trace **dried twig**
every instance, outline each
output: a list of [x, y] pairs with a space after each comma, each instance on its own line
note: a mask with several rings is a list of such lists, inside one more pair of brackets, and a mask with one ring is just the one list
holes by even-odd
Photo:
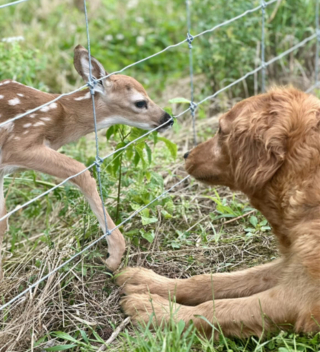
[[245, 217], [257, 211], [256, 209], [255, 209], [251, 211], [242, 215], [227, 221], [223, 222], [222, 225], [227, 224], [228, 224], [235, 221]]
[[130, 320], [130, 317], [127, 317], [116, 329], [109, 338], [97, 351], [98, 352], [105, 351], [107, 345], [112, 343], [117, 337], [124, 327], [129, 324]]

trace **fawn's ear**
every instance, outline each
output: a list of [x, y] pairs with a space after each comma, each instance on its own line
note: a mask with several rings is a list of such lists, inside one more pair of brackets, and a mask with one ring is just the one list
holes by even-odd
[[[77, 71], [82, 78], [87, 82], [89, 81], [89, 57], [88, 52], [83, 46], [79, 45], [74, 48], [74, 65]], [[102, 64], [91, 55], [91, 64], [92, 76], [97, 79], [103, 77], [108, 74], [105, 70]], [[109, 79], [105, 79], [98, 82], [97, 86], [95, 87], [95, 91], [102, 93], [105, 93], [105, 88], [111, 84], [111, 82]]]

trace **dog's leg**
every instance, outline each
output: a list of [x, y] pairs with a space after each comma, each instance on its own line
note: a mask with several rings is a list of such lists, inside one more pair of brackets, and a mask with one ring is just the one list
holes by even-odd
[[284, 264], [281, 258], [270, 263], [236, 272], [198, 275], [187, 279], [169, 279], [159, 275], [150, 270], [142, 268], [126, 268], [117, 278], [117, 285], [124, 285], [123, 290], [124, 294], [141, 293], [155, 293], [165, 298], [176, 296], [176, 302], [186, 305], [196, 305], [213, 299], [245, 297], [268, 289], [276, 285], [281, 274]]
[[[29, 150], [25, 153], [21, 152], [19, 154], [11, 155], [9, 160], [3, 160], [4, 164], [10, 165], [10, 159], [13, 160], [19, 167], [31, 169], [38, 171], [63, 179], [65, 179], [84, 170], [85, 166], [79, 162], [44, 146]], [[102, 203], [98, 193], [95, 179], [91, 176], [89, 171], [85, 171], [80, 175], [69, 180], [78, 186], [88, 201], [97, 218], [104, 233], [106, 230]], [[125, 242], [123, 236], [117, 228], [110, 235], [105, 237], [108, 243], [108, 251], [110, 255], [106, 262], [109, 269], [113, 271], [117, 269], [120, 264], [122, 256], [125, 250]], [[111, 229], [116, 226], [106, 211], [107, 223], [108, 228]]]
[[[143, 322], [148, 323], [152, 315], [154, 325], [159, 325], [163, 322], [169, 322], [172, 318], [175, 321], [183, 320], [188, 325], [191, 319], [196, 328], [210, 337], [214, 329], [215, 338], [218, 338], [220, 328], [225, 336], [235, 336], [243, 338], [253, 335], [260, 336], [265, 332], [273, 331], [279, 329], [291, 329], [294, 324], [296, 332], [315, 332], [320, 330], [319, 326], [316, 321], [320, 318], [319, 310], [319, 306], [315, 307], [306, 304], [309, 297], [302, 297], [297, 293], [302, 291], [293, 286], [279, 285], [266, 291], [247, 297], [232, 299], [224, 299], [213, 301], [209, 301], [193, 307], [171, 303], [164, 298], [156, 294], [132, 294], [122, 299], [121, 304], [124, 312], [131, 317], [133, 322]], [[314, 288], [313, 297], [314, 302], [317, 298], [317, 293]]]
[[[2, 244], [5, 233], [7, 229], [7, 219], [3, 219], [5, 220], [0, 221], [0, 282], [3, 278], [2, 259], [2, 254], [1, 256], [2, 248]], [[4, 178], [4, 173], [0, 171], [0, 217], [1, 217], [6, 215], [6, 208], [4, 194], [3, 188]]]

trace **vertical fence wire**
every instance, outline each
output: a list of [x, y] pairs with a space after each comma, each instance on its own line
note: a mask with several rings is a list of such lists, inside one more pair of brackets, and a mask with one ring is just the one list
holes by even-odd
[[262, 15], [261, 20], [261, 64], [262, 67], [261, 72], [261, 92], [264, 93], [265, 91], [266, 70], [265, 61], [265, 12], [266, 4], [264, 0], [261, 0], [261, 11]]
[[315, 87], [319, 86], [318, 85], [318, 78], [319, 64], [319, 56], [320, 38], [319, 19], [319, 0], [316, 0], [316, 11], [315, 18], [316, 36], [317, 34], [316, 41], [316, 45], [315, 64]]
[[97, 173], [100, 195], [102, 205], [105, 227], [105, 235], [110, 235], [110, 232], [108, 228], [107, 221], [106, 212], [103, 195], [102, 189], [101, 176], [101, 165], [103, 161], [99, 154], [99, 143], [98, 138], [97, 123], [95, 103], [95, 87], [97, 83], [96, 78], [92, 76], [92, 67], [91, 56], [90, 39], [88, 17], [87, 11], [86, 0], [84, 0], [84, 10], [86, 26], [87, 42], [88, 47], [89, 69], [89, 80], [88, 85], [90, 92], [92, 100], [93, 113], [94, 123], [95, 141], [96, 149], [96, 157], [95, 164]]
[[197, 144], [196, 121], [195, 116], [195, 111], [197, 106], [194, 102], [194, 92], [193, 71], [193, 59], [192, 42], [194, 38], [191, 34], [190, 32], [191, 28], [191, 15], [190, 6], [191, 0], [186, 0], [187, 20], [187, 40], [189, 48], [189, 62], [190, 82], [191, 94], [190, 109], [192, 118], [193, 130], [193, 142], [195, 147]]

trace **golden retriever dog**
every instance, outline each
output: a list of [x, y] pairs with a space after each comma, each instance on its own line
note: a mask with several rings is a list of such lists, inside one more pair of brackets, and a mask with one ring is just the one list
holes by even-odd
[[188, 323], [192, 320], [196, 328], [210, 336], [213, 332], [216, 339], [220, 328], [225, 336], [247, 337], [283, 329], [292, 329], [297, 332], [320, 332], [320, 102], [317, 98], [292, 88], [275, 88], [267, 93], [249, 98], [237, 104], [220, 118], [218, 131], [212, 138], [198, 146], [185, 155], [187, 172], [198, 180], [209, 185], [223, 185], [243, 192], [249, 197], [251, 204], [265, 216], [271, 225], [278, 242], [281, 257], [273, 262], [237, 272], [200, 275], [184, 279], [169, 279], [144, 268], [128, 268], [119, 275], [117, 282], [126, 294], [121, 303], [124, 312], [135, 321], [148, 322], [152, 312], [155, 325], [169, 320], [171, 304], [168, 299], [175, 297], [176, 305], [175, 319]]

